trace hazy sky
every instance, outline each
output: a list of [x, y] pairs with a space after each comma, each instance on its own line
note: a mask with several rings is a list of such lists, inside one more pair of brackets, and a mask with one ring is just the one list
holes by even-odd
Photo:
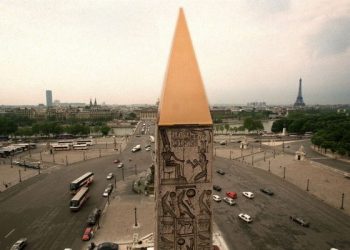
[[137, 0], [131, 1], [46, 0], [38, 1], [0, 0], [0, 104], [32, 104], [45, 103], [45, 89], [53, 90], [53, 100], [58, 99], [62, 102], [89, 102], [89, 98], [96, 98], [99, 103], [104, 102], [108, 104], [155, 103], [160, 94], [178, 13], [178, 8], [183, 6], [210, 104], [239, 103], [254, 101], [264, 101], [270, 104], [290, 104], [295, 102], [299, 78], [303, 77], [303, 97], [307, 104], [323, 104], [350, 103], [350, 0], [289, 0], [165, 1]]

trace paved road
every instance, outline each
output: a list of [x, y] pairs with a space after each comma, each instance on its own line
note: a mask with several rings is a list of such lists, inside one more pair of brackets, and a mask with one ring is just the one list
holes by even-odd
[[[113, 162], [116, 156], [111, 156], [103, 158], [91, 160], [68, 166], [60, 166], [52, 168], [46, 173], [23, 182], [5, 191], [0, 194], [0, 249], [9, 249], [12, 244], [18, 239], [22, 237], [27, 237], [29, 242], [27, 249], [33, 249], [37, 250], [46, 249], [54, 250], [57, 249], [61, 250], [68, 246], [74, 249], [81, 249], [82, 243], [80, 240], [84, 229], [86, 219], [91, 210], [96, 207], [103, 208], [107, 199], [102, 197], [102, 193], [107, 184], [106, 175], [110, 172], [116, 173], [117, 180], [122, 180], [121, 171]], [[133, 138], [132, 137], [124, 152], [118, 158], [125, 163], [125, 176], [134, 175], [136, 163], [138, 172], [142, 171], [148, 168], [151, 163], [151, 153], [144, 150], [136, 153], [131, 153], [131, 148], [136, 144], [144, 145], [148, 143], [149, 134]], [[69, 209], [69, 201], [72, 197], [69, 193], [69, 183], [87, 171], [93, 171], [95, 175], [95, 180], [90, 189], [90, 198], [83, 206], [81, 210], [73, 214]], [[127, 159], [132, 158], [131, 162]]]
[[295, 142], [285, 145], [290, 145], [290, 148], [285, 148], [285, 153], [289, 153], [294, 155], [297, 150], [299, 149], [300, 145], [303, 145], [306, 153], [306, 157], [313, 161], [317, 162], [345, 172], [350, 173], [350, 163], [334, 159], [331, 159], [311, 149], [311, 144], [310, 140], [306, 140], [306, 141]]
[[[222, 196], [227, 191], [234, 191], [238, 193], [237, 205], [230, 207], [226, 203], [222, 202], [214, 204], [214, 220], [218, 225], [231, 249], [328, 249], [331, 247], [336, 247], [340, 249], [350, 249], [350, 219], [348, 215], [318, 200], [306, 192], [301, 190], [277, 177], [259, 169], [241, 166], [237, 163], [233, 166], [231, 161], [222, 158], [218, 158], [214, 161], [215, 166], [214, 170], [221, 168], [227, 173], [223, 176], [219, 175], [214, 172], [214, 184], [219, 184], [224, 189], [220, 192], [213, 192]], [[305, 228], [289, 220], [289, 216], [295, 214], [303, 217], [311, 222], [310, 228]], [[242, 212], [247, 213], [252, 216], [254, 221], [250, 224], [247, 224], [238, 218], [238, 214]], [[273, 197], [263, 194], [258, 190], [263, 187], [269, 187], [276, 193]], [[255, 193], [256, 197], [252, 200], [247, 199], [240, 194], [244, 191], [251, 191]]]

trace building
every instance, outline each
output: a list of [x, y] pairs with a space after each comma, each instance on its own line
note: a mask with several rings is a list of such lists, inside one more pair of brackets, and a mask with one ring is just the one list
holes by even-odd
[[50, 90], [46, 90], [46, 103], [47, 107], [52, 107], [53, 105], [52, 91]]

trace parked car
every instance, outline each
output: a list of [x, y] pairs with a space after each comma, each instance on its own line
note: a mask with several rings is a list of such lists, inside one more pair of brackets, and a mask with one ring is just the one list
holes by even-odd
[[237, 193], [235, 192], [226, 192], [226, 196], [230, 198], [235, 199], [237, 198]]
[[274, 194], [270, 189], [266, 188], [261, 188], [260, 191], [271, 196], [271, 195], [275, 195]]
[[118, 250], [119, 248], [118, 244], [110, 242], [106, 242], [102, 243], [98, 245], [96, 250]]
[[225, 172], [223, 170], [219, 169], [216, 171], [216, 172], [221, 175], [225, 175]]
[[120, 160], [118, 159], [114, 160], [113, 163], [115, 163], [115, 164], [120, 162]]
[[228, 197], [225, 197], [223, 198], [224, 202], [225, 202], [231, 206], [236, 204], [236, 203], [233, 199]]
[[113, 184], [110, 183], [110, 185], [109, 183], [107, 187], [104, 191], [103, 196], [106, 197], [110, 195], [113, 189]]
[[221, 202], [221, 200], [220, 196], [216, 195], [213, 195], [213, 200], [217, 202]]
[[20, 239], [14, 243], [14, 245], [9, 249], [12, 250], [21, 250], [25, 248], [27, 244], [27, 238], [22, 238]]
[[152, 148], [148, 147], [144, 150], [149, 151], [151, 151], [151, 149]]
[[213, 189], [220, 192], [222, 189], [221, 187], [217, 185], [213, 185]]
[[87, 220], [87, 224], [91, 226], [95, 225], [96, 223], [99, 219], [101, 215], [101, 209], [95, 208], [94, 208], [92, 212], [89, 215]]
[[106, 178], [108, 180], [112, 179], [114, 177], [113, 173], [109, 173]]
[[295, 222], [303, 226], [304, 227], [309, 227], [310, 223], [304, 219], [300, 217], [296, 216], [290, 216], [290, 219]]
[[124, 165], [121, 161], [117, 166], [118, 168], [122, 168]]
[[241, 193], [246, 197], [250, 199], [254, 198], [254, 194], [251, 192], [246, 191]]
[[94, 234], [93, 229], [92, 227], [87, 227], [85, 230], [83, 235], [82, 238], [83, 241], [87, 241], [91, 239], [92, 238]]
[[251, 216], [250, 216], [247, 214], [241, 213], [237, 216], [240, 216], [238, 217], [248, 223], [252, 222], [252, 220]]

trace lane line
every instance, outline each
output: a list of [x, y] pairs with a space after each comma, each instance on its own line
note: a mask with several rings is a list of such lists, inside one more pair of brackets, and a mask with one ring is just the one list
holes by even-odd
[[12, 234], [15, 230], [16, 229], [12, 229], [4, 238], [6, 238]]

